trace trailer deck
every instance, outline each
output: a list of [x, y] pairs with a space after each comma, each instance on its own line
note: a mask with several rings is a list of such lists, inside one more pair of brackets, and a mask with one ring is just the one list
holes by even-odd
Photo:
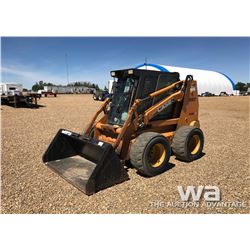
[[16, 109], [19, 105], [23, 104], [36, 108], [38, 107], [38, 104], [37, 99], [39, 99], [41, 98], [41, 94], [32, 92], [22, 92], [21, 94], [9, 95], [4, 95], [6, 94], [1, 95], [1, 104], [13, 105]]

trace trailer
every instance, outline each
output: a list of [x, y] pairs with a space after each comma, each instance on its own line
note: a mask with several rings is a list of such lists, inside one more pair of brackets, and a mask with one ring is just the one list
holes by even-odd
[[12, 95], [19, 94], [23, 91], [23, 87], [22, 84], [10, 83], [0, 83], [0, 93], [1, 97], [3, 95], [10, 95], [10, 96]]
[[112, 94], [113, 92], [113, 86], [115, 81], [113, 80], [109, 80], [108, 83], [108, 90], [109, 94]]
[[41, 96], [39, 93], [33, 92], [23, 92], [23, 88], [22, 84], [10, 83], [0, 83], [0, 88], [1, 104], [13, 105], [16, 109], [19, 105], [25, 105], [34, 107], [38, 107], [37, 100], [38, 98], [39, 100]]
[[57, 92], [50, 90], [46, 91], [48, 90], [38, 90], [38, 93], [42, 96], [43, 95], [45, 97], [52, 96], [57, 97]]
[[93, 88], [82, 86], [62, 86], [64, 85], [58, 86], [55, 85], [51, 86], [44, 86], [44, 89], [40, 91], [43, 92], [41, 93], [48, 92], [58, 94], [91, 94], [95, 93], [95, 89]]

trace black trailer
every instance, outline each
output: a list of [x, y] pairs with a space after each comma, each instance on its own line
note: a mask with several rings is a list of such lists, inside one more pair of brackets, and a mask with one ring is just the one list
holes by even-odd
[[23, 105], [36, 108], [38, 107], [37, 99], [40, 99], [42, 94], [30, 92], [24, 93], [22, 91], [22, 93], [11, 95], [2, 94], [1, 97], [1, 104], [13, 105], [16, 109], [19, 106]]

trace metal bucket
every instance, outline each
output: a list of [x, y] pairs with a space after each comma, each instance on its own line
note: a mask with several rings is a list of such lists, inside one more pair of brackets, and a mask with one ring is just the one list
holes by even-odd
[[43, 161], [47, 166], [87, 195], [90, 195], [98, 191], [122, 182], [128, 179], [128, 175], [121, 163], [115, 151], [111, 145], [107, 143], [93, 139], [86, 138], [76, 133], [64, 129], [60, 129], [43, 156]]

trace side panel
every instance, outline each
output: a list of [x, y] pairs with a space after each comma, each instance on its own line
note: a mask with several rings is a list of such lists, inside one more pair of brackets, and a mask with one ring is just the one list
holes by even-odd
[[[149, 96], [149, 94], [166, 87], [170, 85], [175, 82], [179, 81], [179, 74], [177, 73], [157, 73], [147, 71], [149, 72], [143, 72], [142, 77], [141, 75], [140, 81], [136, 95], [136, 99], [143, 99]], [[172, 94], [172, 90], [162, 94], [147, 101], [142, 105], [144, 106], [139, 107], [138, 112], [139, 114], [150, 108], [153, 104], [154, 105], [159, 102], [166, 97]], [[167, 110], [158, 115], [158, 116], [154, 118], [156, 120], [161, 119], [165, 119], [169, 118], [169, 114], [171, 111], [169, 108], [169, 112]]]
[[197, 82], [195, 81], [191, 81], [187, 83], [187, 86], [186, 91], [184, 97], [182, 110], [181, 112], [179, 121], [177, 125], [177, 128], [184, 125], [191, 125], [189, 124], [193, 121], [198, 121], [198, 112], [199, 108], [198, 97]]

